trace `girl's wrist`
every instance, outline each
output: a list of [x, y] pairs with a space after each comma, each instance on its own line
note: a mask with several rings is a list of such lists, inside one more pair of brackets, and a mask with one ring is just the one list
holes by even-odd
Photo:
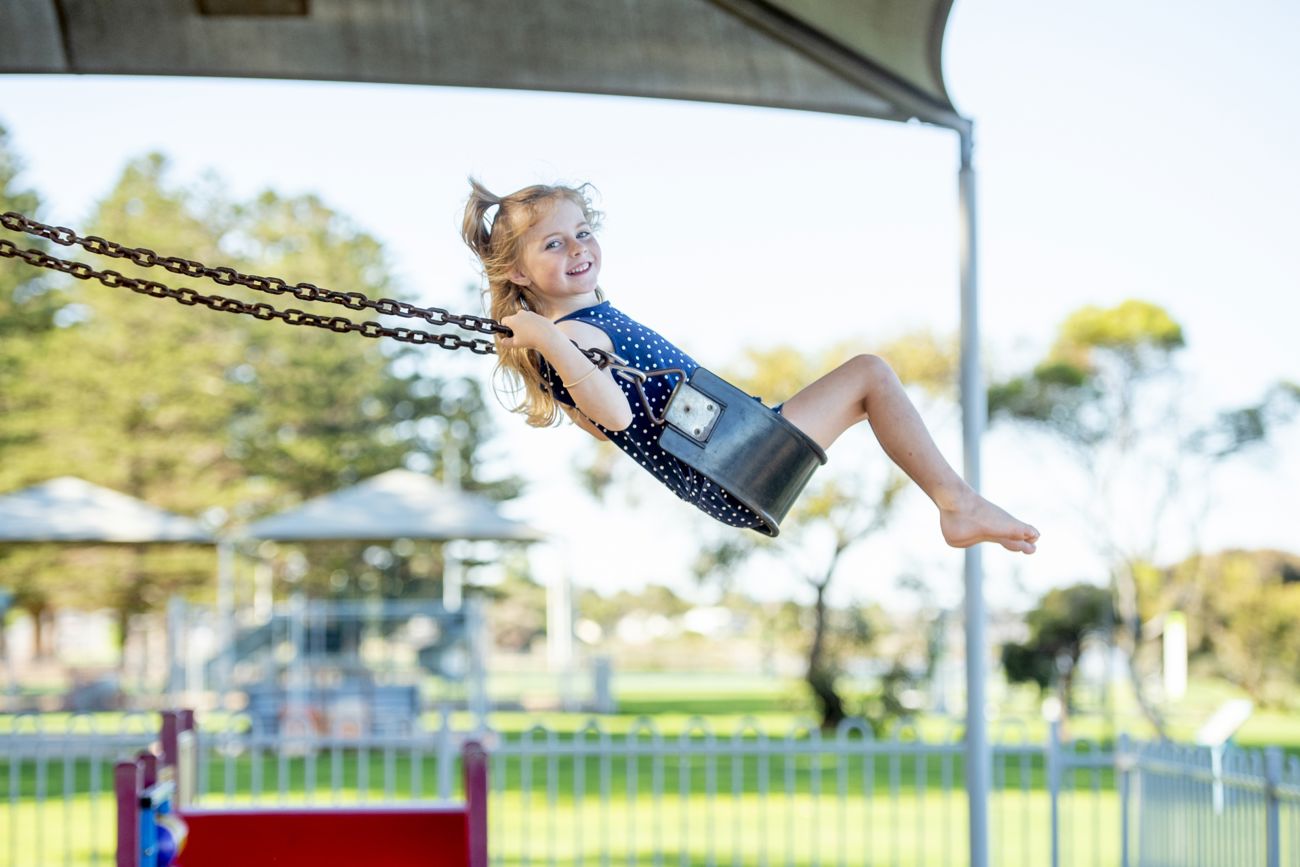
[[577, 348], [571, 339], [552, 323], [547, 323], [551, 326], [544, 329], [543, 334], [539, 336], [538, 344], [535, 348], [550, 360], [570, 347]]

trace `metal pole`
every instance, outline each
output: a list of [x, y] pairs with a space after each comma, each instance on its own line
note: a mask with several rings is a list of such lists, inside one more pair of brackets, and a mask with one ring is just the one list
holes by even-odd
[[[964, 570], [967, 701], [966, 722], [966, 785], [968, 794], [970, 867], [988, 867], [989, 850], [988, 827], [988, 802], [991, 761], [984, 710], [985, 692], [985, 612], [982, 584], [982, 566], [979, 545], [966, 549]], [[980, 441], [986, 417], [986, 399], [980, 365], [979, 341], [975, 188], [975, 177], [972, 165], [973, 128], [961, 133], [961, 164], [959, 174], [959, 202], [961, 221], [961, 358], [960, 381], [965, 479], [976, 491], [980, 491]]]
[[1265, 771], [1266, 775], [1265, 798], [1265, 823], [1266, 861], [1267, 867], [1281, 867], [1280, 803], [1279, 790], [1282, 782], [1283, 770], [1283, 753], [1279, 747], [1268, 747], [1265, 752]]
[[1119, 735], [1116, 769], [1119, 777], [1121, 824], [1121, 867], [1130, 867], [1130, 794], [1132, 767], [1128, 734]]
[[458, 540], [450, 540], [443, 545], [443, 571], [442, 596], [444, 609], [449, 612], [457, 612], [462, 608], [463, 600], [464, 571], [463, 560], [466, 556], [464, 549], [465, 542]]
[[187, 687], [184, 681], [188, 670], [188, 638], [185, 634], [185, 603], [181, 598], [174, 596], [168, 599], [166, 611], [167, 628], [166, 639], [168, 666], [167, 689], [167, 699], [173, 706], [179, 703], [181, 694]]
[[217, 670], [218, 683], [214, 684], [215, 691], [223, 697], [230, 687], [230, 680], [235, 661], [233, 657], [235, 632], [234, 626], [234, 548], [231, 540], [223, 539], [217, 545], [218, 571], [217, 596], [216, 600], [218, 627], [218, 657], [220, 661]]
[[1050, 721], [1047, 760], [1048, 783], [1050, 803], [1050, 867], [1060, 867], [1060, 826], [1059, 809], [1062, 753], [1060, 736], [1061, 726], [1059, 718]]
[[481, 600], [471, 596], [464, 608], [466, 637], [469, 653], [469, 664], [467, 670], [468, 704], [475, 721], [475, 731], [479, 733], [487, 731], [488, 727], [487, 717], [489, 709], [486, 685], [486, 649], [487, 635]]

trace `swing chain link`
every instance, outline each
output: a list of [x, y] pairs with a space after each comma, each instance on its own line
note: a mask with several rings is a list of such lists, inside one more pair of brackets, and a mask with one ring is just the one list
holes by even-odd
[[416, 345], [433, 344], [446, 349], [466, 348], [475, 354], [487, 355], [496, 353], [493, 342], [485, 338], [464, 339], [449, 333], [440, 334], [404, 328], [390, 328], [376, 321], [356, 322], [341, 316], [325, 316], [293, 308], [281, 310], [265, 303], [249, 303], [219, 295], [205, 295], [187, 287], [174, 289], [156, 281], [129, 277], [113, 270], [98, 271], [83, 263], [66, 261], [34, 249], [21, 250], [7, 240], [0, 240], [0, 258], [18, 258], [31, 265], [61, 272], [82, 280], [95, 279], [109, 287], [120, 287], [155, 298], [169, 298], [185, 306], [201, 305], [216, 311], [250, 315], [262, 321], [279, 320], [289, 325], [317, 327], [339, 333], [355, 332], [367, 337], [384, 337]]
[[[456, 314], [437, 307], [424, 308], [391, 298], [371, 299], [359, 291], [341, 292], [303, 282], [292, 285], [279, 278], [243, 274], [230, 267], [209, 267], [197, 261], [171, 256], [162, 256], [150, 249], [128, 247], [98, 236], [80, 236], [71, 228], [47, 225], [13, 211], [0, 214], [0, 225], [13, 232], [30, 234], [67, 247], [76, 245], [93, 254], [128, 260], [141, 267], [161, 267], [172, 273], [197, 279], [206, 278], [222, 286], [239, 285], [274, 296], [289, 293], [299, 300], [339, 304], [353, 310], [373, 309], [379, 314], [426, 321], [435, 326], [451, 325], [475, 333], [512, 336], [514, 332], [494, 319], [467, 314]], [[496, 354], [495, 342], [485, 338], [463, 338], [450, 332], [438, 333], [402, 327], [389, 327], [372, 320], [357, 322], [342, 316], [324, 316], [292, 308], [281, 310], [265, 303], [251, 304], [219, 295], [204, 295], [190, 288], [173, 289], [156, 281], [128, 277], [113, 270], [98, 271], [84, 263], [67, 261], [34, 249], [22, 250], [6, 240], [0, 240], [0, 258], [18, 258], [33, 266], [59, 271], [81, 280], [95, 279], [109, 287], [122, 287], [154, 298], [170, 298], [185, 306], [202, 305], [217, 311], [250, 315], [265, 322], [276, 319], [290, 325], [318, 327], [341, 333], [353, 332], [369, 338], [387, 338], [415, 345], [432, 344], [447, 350], [466, 349], [477, 355]], [[621, 362], [620, 358], [596, 347], [582, 350], [592, 363], [603, 369]]]

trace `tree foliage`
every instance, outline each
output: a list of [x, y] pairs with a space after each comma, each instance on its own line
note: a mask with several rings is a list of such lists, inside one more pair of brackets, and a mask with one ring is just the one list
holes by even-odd
[[[32, 269], [7, 266], [11, 260], [0, 260], [7, 264], [0, 266], [0, 490], [4, 489], [6, 478], [13, 470], [12, 455], [31, 446], [41, 438], [41, 426], [28, 410], [37, 395], [23, 384], [50, 358], [48, 346], [61, 304], [56, 280]], [[12, 603], [37, 615], [38, 630], [41, 616], [51, 605], [51, 592], [39, 579], [41, 564], [49, 560], [49, 551], [42, 557], [0, 546], [0, 569], [7, 575], [4, 584], [13, 595]], [[42, 206], [38, 193], [21, 185], [22, 162], [9, 145], [8, 132], [0, 125], [0, 210], [37, 214]], [[41, 249], [46, 245], [36, 242], [24, 246]]]
[[[1091, 449], [1117, 435], [1132, 433], [1128, 425], [1140, 415], [1140, 402], [1148, 384], [1170, 373], [1173, 353], [1185, 345], [1180, 325], [1163, 309], [1146, 301], [1130, 300], [1108, 309], [1089, 306], [1073, 313], [1059, 326], [1057, 338], [1044, 358], [1032, 370], [991, 386], [987, 397], [990, 418], [1008, 417], [1041, 424], [1077, 447]], [[1124, 428], [1116, 429], [1116, 421], [1126, 423]]]
[[[47, 276], [23, 264], [0, 266], [0, 440], [0, 490], [9, 490], [60, 475], [74, 475], [183, 514], [204, 516], [216, 524], [251, 520], [394, 467], [407, 466], [500, 498], [518, 492], [518, 480], [480, 478], [478, 453], [492, 431], [479, 377], [439, 376], [432, 354], [443, 352], [261, 321], [139, 296], [123, 289]], [[313, 195], [287, 197], [267, 190], [246, 201], [230, 200], [218, 180], [184, 187], [169, 182], [167, 159], [154, 153], [131, 162], [80, 231], [163, 253], [368, 295], [402, 298], [382, 243]], [[8, 554], [25, 559], [23, 569], [5, 567], [4, 582], [43, 587], [41, 600], [24, 595], [29, 609], [51, 604], [108, 605], [126, 615], [149, 609], [174, 592], [208, 593], [215, 564], [210, 549], [59, 551], [29, 547]], [[268, 300], [240, 287], [221, 287], [120, 261], [95, 260], [95, 266], [244, 300]], [[34, 195], [16, 188], [16, 159], [0, 146], [0, 205], [35, 216], [39, 203]], [[313, 563], [329, 576], [342, 565], [360, 565], [361, 545]], [[300, 303], [281, 295], [277, 307]]]
[[1013, 683], [1035, 683], [1042, 691], [1054, 686], [1060, 687], [1065, 708], [1072, 707], [1073, 674], [1082, 653], [1086, 635], [1107, 629], [1115, 621], [1110, 591], [1106, 588], [1084, 583], [1049, 590], [1025, 617], [1029, 633], [1026, 642], [1009, 642], [1001, 647], [1001, 660], [1009, 681]]
[[1275, 426], [1288, 419], [1294, 388], [1280, 382], [1259, 404], [1198, 414], [1186, 404], [1190, 391], [1177, 365], [1177, 352], [1186, 345], [1182, 328], [1166, 310], [1146, 301], [1130, 300], [1110, 308], [1086, 307], [1066, 317], [1045, 357], [1029, 371], [991, 385], [987, 399], [991, 420], [1010, 420], [1046, 432], [1067, 449], [1087, 480], [1087, 494], [1079, 499], [1081, 516], [1094, 533], [1093, 542], [1111, 566], [1111, 581], [1121, 628], [1116, 634], [1128, 658], [1137, 699], [1147, 718], [1161, 730], [1164, 724], [1158, 710], [1144, 692], [1141, 653], [1144, 644], [1140, 593], [1142, 576], [1172, 529], [1195, 528], [1211, 507], [1210, 485], [1216, 463], [1264, 440]]
[[1300, 555], [1271, 550], [1228, 550], [1216, 554], [1192, 556], [1173, 566], [1153, 572], [1148, 592], [1152, 610], [1179, 610], [1187, 613], [1189, 653], [1205, 661], [1215, 673], [1245, 690], [1260, 705], [1285, 703], [1300, 682]]

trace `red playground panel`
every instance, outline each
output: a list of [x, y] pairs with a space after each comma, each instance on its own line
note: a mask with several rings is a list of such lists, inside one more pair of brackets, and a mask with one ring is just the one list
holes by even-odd
[[236, 867], [241, 864], [284, 867], [487, 867], [487, 755], [479, 743], [467, 742], [461, 750], [466, 798], [465, 803], [406, 803], [358, 806], [205, 808], [192, 803], [197, 731], [191, 712], [164, 712], [161, 757], [146, 752], [134, 761], [119, 763], [115, 772], [118, 813], [117, 867]]
[[364, 809], [321, 808], [317, 809], [200, 810], [192, 807], [180, 813], [190, 831], [188, 840], [176, 863], [177, 867], [228, 867], [239, 864], [278, 865], [289, 867], [323, 867], [363, 865], [367, 867], [466, 867], [470, 864], [468, 811], [462, 807], [413, 806]]

